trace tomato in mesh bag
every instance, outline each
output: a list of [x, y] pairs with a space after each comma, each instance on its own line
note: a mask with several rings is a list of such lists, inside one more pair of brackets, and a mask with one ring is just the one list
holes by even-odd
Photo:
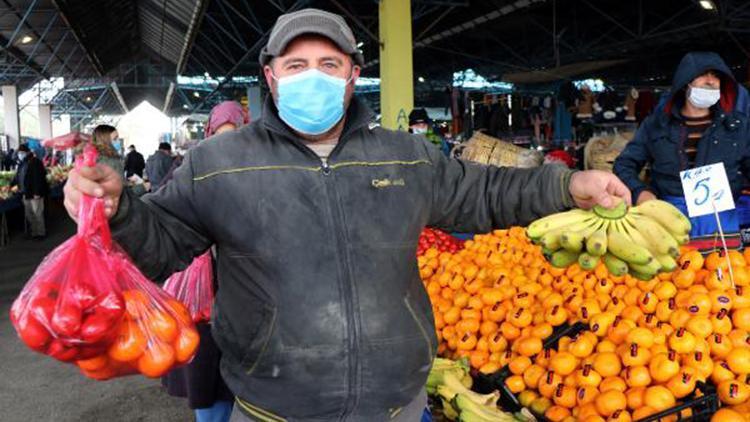
[[163, 289], [172, 296], [187, 306], [194, 323], [210, 321], [211, 315], [211, 309], [214, 298], [212, 260], [210, 251], [194, 259], [192, 263], [186, 269], [181, 272], [173, 274], [165, 283]]
[[76, 362], [84, 375], [96, 379], [106, 379], [127, 374], [138, 373], [155, 378], [163, 376], [172, 369], [187, 363], [193, 358], [199, 343], [199, 335], [185, 306], [181, 303], [168, 295], [143, 276], [123, 251], [119, 251], [111, 256], [116, 274], [116, 283], [121, 289], [125, 310], [115, 338], [105, 352], [86, 360]]
[[[11, 307], [11, 320], [20, 338], [29, 348], [65, 362], [89, 358], [107, 349], [109, 343], [114, 339], [125, 310], [125, 304], [115, 281], [115, 274], [109, 264], [108, 252], [111, 247], [111, 239], [103, 208], [103, 200], [85, 196], [81, 202], [77, 234], [52, 251], [42, 262]], [[96, 156], [90, 154], [83, 161], [90, 165], [95, 163]]]
[[[178, 301], [170, 297], [141, 274], [124, 251], [112, 243], [102, 200], [84, 195], [81, 199], [77, 234], [58, 247], [45, 258], [12, 305], [10, 312], [11, 320], [20, 338], [29, 348], [65, 362], [74, 362], [85, 376], [100, 380], [139, 372], [149, 377], [159, 377], [174, 367], [189, 362], [197, 349], [199, 337], [187, 309]], [[96, 150], [88, 145], [77, 165], [93, 166], [96, 161]]]

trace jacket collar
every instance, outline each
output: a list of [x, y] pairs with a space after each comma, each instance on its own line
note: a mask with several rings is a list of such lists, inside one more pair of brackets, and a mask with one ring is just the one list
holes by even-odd
[[[712, 107], [713, 121], [715, 125], [723, 124], [729, 132], [734, 131], [738, 129], [741, 123], [741, 114], [736, 111], [728, 112], [724, 111], [722, 107], [716, 105]], [[658, 119], [662, 126], [667, 126], [670, 120], [682, 121], [683, 119], [679, 108], [675, 107], [670, 110], [670, 113], [658, 113]]]
[[[339, 142], [343, 141], [352, 133], [358, 130], [372, 122], [374, 118], [374, 114], [370, 108], [360, 99], [354, 95], [346, 112], [346, 121]], [[262, 118], [265, 128], [282, 136], [301, 142], [300, 138], [294, 132], [291, 128], [282, 121], [278, 114], [278, 112], [272, 97], [269, 93], [265, 99]]]

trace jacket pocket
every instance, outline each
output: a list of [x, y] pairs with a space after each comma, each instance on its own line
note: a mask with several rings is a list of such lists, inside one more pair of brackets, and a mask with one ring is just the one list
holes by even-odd
[[252, 374], [268, 348], [274, 332], [276, 328], [277, 310], [269, 296], [260, 286], [248, 277], [243, 270], [251, 258], [235, 256], [230, 258], [224, 266], [220, 266], [220, 272], [224, 270], [223, 279], [228, 281], [221, 285], [217, 292], [214, 323], [217, 343], [229, 358], [237, 363], [247, 375]]
[[434, 323], [428, 321], [424, 311], [421, 311], [419, 306], [412, 299], [411, 295], [407, 293], [407, 294], [404, 298], [404, 302], [414, 321], [418, 327], [425, 343], [426, 353], [430, 363], [434, 360], [436, 348], [436, 339], [434, 334]]
[[684, 153], [681, 149], [676, 140], [668, 136], [660, 136], [655, 139], [651, 145], [652, 151], [651, 158], [653, 159], [652, 172], [666, 174], [676, 174], [681, 169]]

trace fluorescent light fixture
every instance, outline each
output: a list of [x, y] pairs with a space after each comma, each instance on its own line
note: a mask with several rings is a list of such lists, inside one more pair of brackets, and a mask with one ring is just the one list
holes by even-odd
[[31, 42], [34, 38], [30, 35], [24, 35], [20, 40], [22, 44], [27, 44]]
[[200, 93], [196, 91], [193, 94], [194, 97], [198, 98], [200, 97]]
[[425, 78], [421, 76], [420, 77], [419, 75], [418, 80], [420, 83], [424, 83], [425, 82]]
[[699, 0], [699, 3], [702, 8], [706, 10], [715, 10], [715, 6], [712, 0]]

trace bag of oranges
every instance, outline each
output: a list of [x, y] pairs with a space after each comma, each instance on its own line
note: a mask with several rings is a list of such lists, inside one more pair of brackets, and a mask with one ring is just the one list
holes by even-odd
[[76, 362], [86, 376], [96, 379], [105, 379], [133, 373], [140, 373], [148, 377], [159, 378], [174, 368], [190, 362], [198, 348], [199, 335], [185, 306], [167, 294], [142, 275], [125, 253], [118, 251], [112, 257], [117, 285], [121, 292], [125, 308], [116, 336], [105, 352], [90, 359]]
[[[197, 348], [199, 337], [185, 306], [173, 299], [143, 276], [123, 251], [113, 244], [102, 200], [84, 195], [81, 199], [77, 234], [55, 249], [44, 259], [11, 307], [10, 318], [21, 340], [30, 348], [64, 362], [76, 363], [83, 374], [91, 378], [101, 380], [139, 372], [147, 376], [159, 377], [175, 366], [189, 362]], [[76, 165], [94, 166], [96, 162], [97, 151], [89, 144]]]
[[163, 289], [172, 296], [187, 306], [194, 323], [211, 321], [211, 309], [214, 298], [212, 260], [210, 251], [194, 259], [190, 266], [183, 271], [172, 275], [164, 284]]
[[[55, 249], [44, 259], [12, 305], [10, 313], [11, 320], [20, 338], [29, 348], [65, 362], [87, 359], [106, 351], [108, 346], [115, 338], [125, 310], [125, 305], [115, 282], [115, 275], [110, 265], [108, 253], [112, 245], [108, 226], [104, 213], [102, 200], [84, 196], [81, 202], [77, 234]], [[88, 151], [83, 161], [79, 159], [77, 165], [94, 165], [96, 158], [96, 151]]]

